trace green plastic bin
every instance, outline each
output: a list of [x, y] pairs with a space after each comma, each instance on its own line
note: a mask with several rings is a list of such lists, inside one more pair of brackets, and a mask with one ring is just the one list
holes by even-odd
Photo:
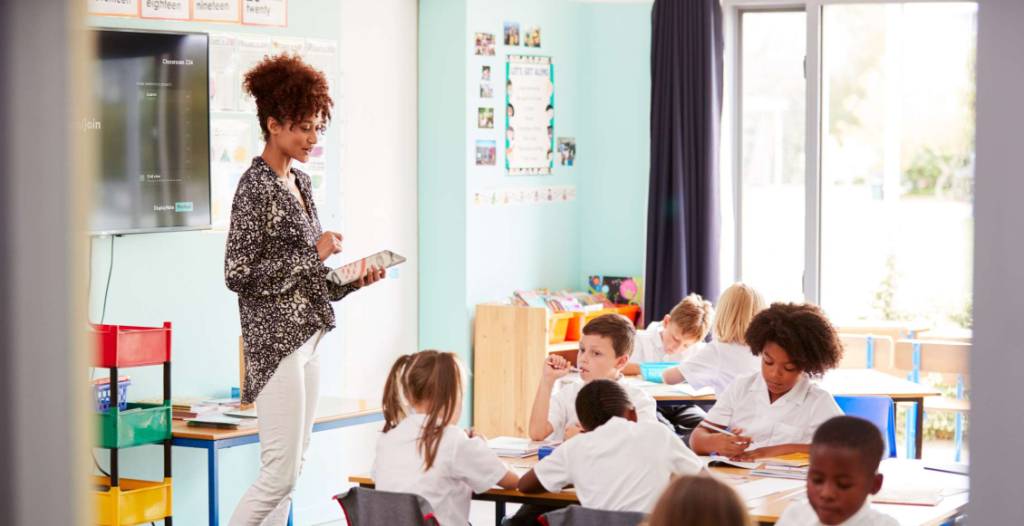
[[118, 411], [116, 406], [111, 407], [107, 412], [98, 414], [98, 447], [107, 448], [123, 448], [162, 442], [171, 438], [171, 406], [169, 401], [162, 404], [129, 403], [125, 411]]

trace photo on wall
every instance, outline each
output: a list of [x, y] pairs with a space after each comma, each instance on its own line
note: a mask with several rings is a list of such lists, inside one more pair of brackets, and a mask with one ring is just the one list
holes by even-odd
[[486, 81], [491, 81], [491, 65], [483, 65], [481, 68], [481, 80]]
[[573, 167], [576, 150], [575, 138], [570, 137], [559, 137], [557, 141], [557, 146], [559, 165]]
[[520, 27], [518, 22], [510, 22], [506, 21], [504, 24], [504, 44], [507, 46], [516, 46], [520, 45]]
[[524, 45], [527, 47], [532, 47], [537, 48], [541, 47], [541, 28], [537, 26], [533, 26], [526, 29], [524, 37]]
[[493, 98], [493, 88], [490, 82], [480, 82], [480, 98]]
[[494, 34], [490, 33], [475, 33], [475, 55], [491, 56], [495, 55], [495, 43]]
[[478, 166], [494, 166], [496, 163], [496, 140], [476, 140], [475, 155], [475, 164]]
[[489, 107], [480, 107], [478, 110], [478, 128], [485, 129], [494, 129], [494, 109]]

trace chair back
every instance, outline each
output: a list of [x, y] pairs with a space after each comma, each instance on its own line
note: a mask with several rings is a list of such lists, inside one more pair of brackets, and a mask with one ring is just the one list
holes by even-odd
[[637, 526], [643, 522], [647, 516], [643, 513], [637, 512], [600, 510], [573, 505], [562, 509], [544, 514], [538, 519], [543, 526], [589, 526], [593, 525], [612, 526]]
[[347, 491], [335, 496], [345, 515], [348, 526], [372, 526], [382, 524], [398, 526], [440, 526], [429, 503], [421, 496], [413, 494], [382, 491], [354, 486]]
[[884, 396], [850, 396], [838, 395], [834, 397], [837, 403], [846, 415], [859, 417], [872, 422], [880, 431], [885, 443], [885, 450], [890, 458], [897, 457], [895, 427], [895, 404], [891, 398]]

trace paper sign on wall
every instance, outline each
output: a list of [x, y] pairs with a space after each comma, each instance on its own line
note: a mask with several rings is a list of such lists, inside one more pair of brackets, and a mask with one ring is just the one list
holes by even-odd
[[240, 0], [192, 0], [193, 12], [193, 19], [199, 21], [227, 22], [240, 23]]
[[509, 55], [506, 65], [506, 105], [505, 164], [509, 175], [549, 175], [552, 171], [554, 159], [554, 99], [553, 68], [550, 57]]
[[142, 7], [140, 13], [141, 18], [173, 20], [190, 20], [190, 8], [189, 3], [185, 0], [142, 0]]
[[93, 15], [126, 16], [137, 16], [139, 8], [139, 0], [88, 0], [87, 7], [88, 14]]
[[244, 0], [242, 12], [242, 20], [243, 24], [287, 27], [287, 0]]

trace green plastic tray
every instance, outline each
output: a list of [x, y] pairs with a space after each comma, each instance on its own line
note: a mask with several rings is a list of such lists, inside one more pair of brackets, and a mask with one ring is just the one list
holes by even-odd
[[118, 411], [116, 405], [112, 407], [105, 413], [98, 414], [98, 447], [107, 448], [124, 448], [148, 444], [158, 443], [171, 438], [171, 407], [169, 401], [162, 404], [152, 404], [128, 403], [126, 411]]

